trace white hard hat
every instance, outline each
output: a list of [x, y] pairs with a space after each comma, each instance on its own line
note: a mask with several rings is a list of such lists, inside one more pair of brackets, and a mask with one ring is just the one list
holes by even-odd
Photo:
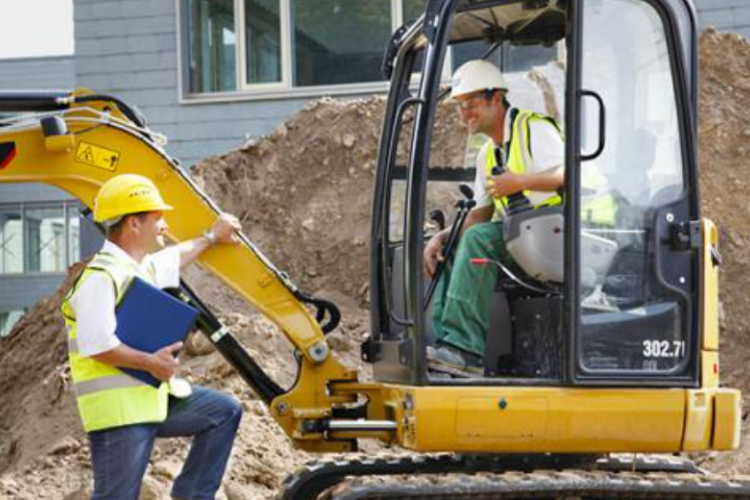
[[483, 90], [508, 90], [507, 84], [500, 70], [493, 64], [484, 60], [473, 60], [465, 63], [456, 70], [452, 77], [451, 90], [451, 99], [464, 95]]

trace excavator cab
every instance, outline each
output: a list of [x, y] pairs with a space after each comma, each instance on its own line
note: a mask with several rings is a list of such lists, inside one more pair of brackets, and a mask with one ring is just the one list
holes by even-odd
[[[422, 18], [395, 33], [382, 67], [391, 84], [380, 147], [373, 215], [371, 257], [372, 337], [362, 350], [382, 382], [424, 385], [446, 384], [664, 387], [699, 387], [703, 372], [717, 371], [717, 267], [716, 230], [699, 213], [696, 141], [697, 80], [695, 12], [688, 0], [431, 0]], [[456, 185], [474, 182], [474, 156], [486, 138], [468, 137], [451, 113], [456, 113], [447, 97], [452, 72], [470, 59], [485, 59], [499, 66], [510, 83], [508, 98], [513, 106], [538, 111], [557, 119], [565, 139], [565, 181], [562, 206], [552, 211], [532, 210], [505, 219], [506, 243], [518, 266], [503, 270], [492, 294], [492, 315], [485, 348], [484, 373], [471, 379], [437, 376], [429, 369], [425, 350], [434, 341], [430, 302], [433, 285], [423, 272], [423, 248], [441, 220], [437, 210], [456, 212], [455, 221], [469, 210], [470, 200]], [[435, 142], [455, 141], [458, 150], [452, 159], [435, 151]]]

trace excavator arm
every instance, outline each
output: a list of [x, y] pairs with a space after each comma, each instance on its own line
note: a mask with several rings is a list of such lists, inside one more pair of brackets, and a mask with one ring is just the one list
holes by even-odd
[[[0, 92], [0, 112], [29, 112], [0, 121], [0, 183], [43, 183], [63, 189], [92, 210], [98, 188], [111, 177], [126, 173], [136, 173], [152, 179], [174, 210], [164, 214], [169, 227], [168, 236], [174, 243], [196, 237], [212, 224], [220, 209], [164, 150], [162, 137], [148, 129], [139, 113], [116, 98], [80, 90], [73, 92]], [[332, 381], [352, 383], [357, 381], [357, 372], [344, 367], [330, 352], [324, 333], [338, 322], [338, 311], [333, 304], [304, 294], [253, 245], [245, 235], [240, 235], [241, 245], [213, 247], [201, 255], [199, 263], [234, 290], [277, 325], [299, 353], [299, 374], [293, 387], [285, 393], [278, 388], [188, 287], [189, 298], [204, 312], [200, 323], [204, 331], [220, 351], [270, 406], [272, 413], [289, 436], [301, 447], [310, 451], [349, 451], [357, 445], [352, 438], [332, 439], [320, 421], [327, 422], [333, 415], [335, 407], [356, 402], [356, 394], [335, 395], [330, 386]], [[310, 312], [305, 302], [317, 307], [317, 320]], [[326, 317], [330, 318], [326, 325], [319, 324]]]

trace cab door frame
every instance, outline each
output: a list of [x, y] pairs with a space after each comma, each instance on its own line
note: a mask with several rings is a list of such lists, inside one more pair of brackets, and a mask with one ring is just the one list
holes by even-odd
[[[695, 387], [699, 385], [702, 312], [700, 295], [701, 283], [699, 241], [690, 242], [690, 290], [686, 293], [688, 310], [683, 328], [687, 328], [687, 362], [680, 373], [640, 372], [636, 373], [619, 370], [603, 370], [595, 372], [584, 369], [582, 357], [581, 288], [581, 248], [579, 236], [581, 232], [581, 166], [587, 155], [582, 149], [583, 119], [583, 101], [591, 95], [582, 87], [584, 58], [584, 0], [570, 0], [568, 43], [569, 50], [566, 93], [566, 190], [567, 196], [565, 210], [566, 299], [564, 309], [564, 318], [569, 336], [567, 372], [565, 382], [572, 385], [611, 386], [674, 386]], [[669, 221], [670, 226], [681, 222], [687, 224], [700, 220], [697, 160], [697, 55], [696, 14], [690, 0], [636, 0], [654, 8], [663, 23], [670, 59], [679, 128], [684, 190], [682, 195], [687, 213], [678, 214], [678, 220]], [[601, 142], [605, 140], [606, 129], [600, 126]], [[664, 262], [657, 262], [655, 267], [664, 267]]]

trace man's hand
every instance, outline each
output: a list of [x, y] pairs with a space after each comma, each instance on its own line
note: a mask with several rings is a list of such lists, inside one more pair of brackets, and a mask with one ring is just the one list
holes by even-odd
[[216, 238], [216, 241], [220, 243], [237, 243], [239, 240], [236, 234], [236, 232], [241, 230], [241, 225], [237, 217], [231, 214], [226, 213], [222, 213], [214, 223], [211, 229]]
[[212, 226], [210, 231], [213, 236], [205, 235], [177, 244], [180, 255], [180, 268], [184, 267], [192, 262], [197, 258], [214, 243], [219, 243], [238, 244], [240, 240], [237, 234], [241, 229], [241, 225], [238, 219], [233, 215], [222, 212]]
[[528, 176], [507, 171], [500, 175], [490, 177], [485, 188], [488, 193], [492, 194], [493, 197], [500, 198], [508, 196], [515, 193], [520, 192], [528, 188], [527, 184]]
[[425, 273], [431, 278], [434, 276], [436, 266], [436, 262], [441, 262], [445, 260], [443, 253], [443, 246], [442, 233], [438, 233], [432, 237], [426, 246], [423, 253]]
[[162, 381], [168, 381], [176, 372], [179, 367], [179, 360], [175, 358], [173, 353], [179, 350], [182, 346], [182, 342], [176, 342], [157, 351], [151, 355], [148, 370], [154, 377]]

